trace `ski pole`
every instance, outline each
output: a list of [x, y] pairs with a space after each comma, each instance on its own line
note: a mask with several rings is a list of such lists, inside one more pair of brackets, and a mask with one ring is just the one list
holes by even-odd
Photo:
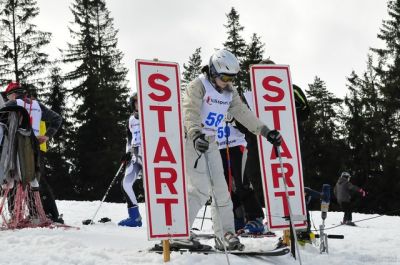
[[204, 221], [207, 208], [207, 202], [205, 205], [205, 209], [204, 210], [201, 224], [200, 231], [202, 231]]
[[232, 177], [231, 162], [230, 157], [229, 140], [230, 129], [228, 126], [228, 122], [226, 121], [225, 129], [226, 141], [226, 157], [227, 161], [228, 177], [228, 187], [229, 193], [232, 193]]
[[[221, 216], [219, 210], [218, 204], [217, 202], [212, 178], [211, 173], [207, 151], [203, 153], [205, 154], [204, 155], [206, 164], [207, 173], [209, 177], [211, 187], [212, 199], [213, 199], [215, 204], [216, 212], [219, 218], [219, 224], [222, 230], [223, 228]], [[226, 247], [224, 243], [223, 244], [224, 250], [227, 261], [227, 264], [230, 265], [230, 262]]]
[[283, 164], [281, 154], [279, 147], [275, 146], [274, 146], [276, 154], [278, 155], [279, 162], [280, 164], [280, 168], [284, 184], [285, 191], [285, 195], [288, 205], [289, 215], [290, 221], [290, 225], [293, 232], [294, 242], [296, 249], [297, 255], [299, 260], [299, 264], [302, 265], [301, 258], [299, 250], [298, 242], [296, 233], [295, 226], [293, 220], [293, 215], [289, 198], [289, 194], [288, 192], [286, 179], [285, 177]]
[[120, 166], [112, 181], [109, 186], [100, 203], [92, 218], [93, 219], [89, 219], [82, 222], [85, 225], [94, 224], [94, 220], [97, 215], [98, 212], [102, 205], [102, 204], [106, 198], [117, 177], [124, 166], [126, 162], [127, 161], [123, 161]]

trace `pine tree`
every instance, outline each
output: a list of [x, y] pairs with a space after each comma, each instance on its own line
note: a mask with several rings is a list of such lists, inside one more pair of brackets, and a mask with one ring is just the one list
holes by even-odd
[[352, 165], [352, 171], [358, 173], [363, 176], [367, 176], [371, 170], [378, 170], [381, 166], [376, 158], [379, 152], [379, 145], [386, 141], [384, 133], [377, 129], [383, 128], [383, 99], [380, 90], [379, 80], [373, 66], [372, 56], [368, 56], [367, 70], [362, 76], [358, 76], [354, 71], [348, 79], [348, 84], [349, 93], [344, 100], [345, 106], [347, 107], [341, 122], [344, 127], [343, 135], [346, 135], [346, 141], [352, 152], [352, 157], [349, 161], [349, 166]]
[[383, 181], [382, 174], [385, 158], [386, 148], [382, 148], [388, 143], [389, 135], [381, 128], [385, 128], [385, 112], [383, 106], [383, 97], [381, 91], [381, 86], [379, 78], [373, 66], [372, 56], [368, 56], [367, 70], [359, 77], [354, 71], [348, 79], [349, 84], [348, 87], [350, 92], [345, 98], [346, 111], [342, 122], [345, 129], [346, 141], [349, 148], [350, 155], [347, 166], [352, 172], [355, 177], [352, 182], [368, 190], [370, 194], [367, 199], [367, 203], [363, 204], [370, 209], [361, 209], [368, 212], [373, 209], [378, 209], [382, 207], [382, 200], [386, 205], [384, 197], [380, 196], [387, 185], [387, 181]]
[[243, 85], [243, 90], [250, 90], [251, 85], [250, 81], [250, 77], [249, 68], [251, 65], [259, 63], [263, 58], [265, 44], [261, 42], [260, 37], [258, 37], [256, 33], [254, 33], [249, 44], [247, 46], [245, 59], [243, 61], [242, 66], [242, 70], [246, 77], [244, 80]]
[[186, 86], [200, 74], [201, 74], [202, 62], [200, 52], [201, 54], [201, 47], [200, 47], [195, 50], [195, 51], [189, 58], [188, 64], [187, 65], [183, 64], [184, 71], [183, 72], [182, 86], [182, 90], [185, 90]]
[[385, 48], [371, 50], [378, 56], [379, 61], [382, 63], [375, 67], [375, 69], [380, 79], [381, 85], [381, 92], [383, 96], [383, 102], [384, 122], [381, 128], [382, 133], [388, 135], [388, 140], [381, 145], [381, 152], [384, 152], [382, 163], [382, 176], [379, 177], [380, 181], [379, 186], [383, 187], [379, 194], [385, 193], [384, 199], [379, 200], [380, 204], [378, 209], [382, 212], [391, 209], [397, 209], [400, 205], [400, 198], [398, 191], [400, 188], [400, 181], [392, 176], [400, 175], [400, 164], [399, 162], [400, 152], [400, 67], [400, 0], [388, 0], [388, 9], [389, 19], [383, 21], [383, 24], [377, 37], [385, 43]]
[[245, 41], [241, 35], [242, 30], [243, 31], [244, 27], [240, 25], [239, 20], [239, 15], [237, 11], [232, 7], [230, 12], [226, 15], [228, 19], [227, 25], [224, 25], [227, 29], [228, 36], [226, 40], [223, 45], [225, 49], [231, 52], [236, 56], [239, 61], [241, 66], [241, 70], [238, 75], [234, 83], [237, 87], [238, 91], [243, 91], [244, 84], [243, 83], [246, 78], [246, 72], [243, 67], [243, 63], [245, 59], [246, 53], [246, 45]]
[[[92, 199], [98, 199], [100, 195], [109, 184], [118, 166], [120, 156], [124, 149], [125, 123], [128, 116], [126, 100], [128, 90], [126, 79], [127, 69], [122, 66], [122, 54], [117, 48], [116, 31], [113, 26], [113, 22], [104, 0], [76, 0], [71, 9], [75, 19], [76, 30], [71, 29], [71, 36], [78, 41], [70, 45], [65, 55], [65, 62], [72, 63], [77, 66], [74, 70], [67, 74], [67, 78], [74, 81], [75, 85], [72, 90], [72, 94], [80, 103], [74, 112], [75, 122], [78, 126], [75, 131], [74, 145], [73, 149], [75, 154], [72, 160], [74, 167], [73, 174], [75, 183], [81, 198]], [[109, 199], [115, 200], [121, 197], [117, 187], [110, 194]]]
[[35, 0], [4, 0], [0, 2], [0, 25], [2, 33], [0, 39], [0, 85], [3, 85], [12, 80], [16, 81], [34, 88], [38, 88], [43, 86], [44, 82], [41, 75], [49, 64], [48, 55], [43, 50], [50, 40], [52, 34], [38, 30], [36, 26], [31, 21], [40, 13]]
[[57, 199], [75, 199], [72, 180], [70, 176], [71, 166], [70, 161], [73, 153], [71, 149], [72, 126], [71, 119], [71, 110], [67, 107], [69, 103], [68, 100], [69, 93], [65, 87], [60, 67], [56, 66], [51, 69], [47, 92], [43, 94], [45, 105], [59, 114], [63, 118], [63, 122], [57, 133], [48, 144], [48, 151], [44, 157], [46, 166], [45, 174], [49, 177], [45, 178], [52, 188]]
[[384, 62], [382, 66], [375, 69], [379, 75], [382, 81], [382, 92], [384, 96], [386, 111], [391, 114], [387, 119], [387, 129], [389, 130], [395, 144], [399, 147], [400, 141], [400, 61], [400, 0], [388, 0], [388, 13], [390, 18], [388, 20], [384, 20], [378, 38], [384, 41], [387, 47], [380, 49], [372, 49], [379, 57]]
[[309, 90], [305, 90], [311, 111], [310, 115], [307, 121], [303, 122], [303, 132], [301, 135], [301, 145], [303, 168], [304, 176], [306, 185], [318, 189], [325, 183], [334, 185], [340, 171], [343, 167], [346, 157], [346, 148], [344, 143], [340, 138], [337, 118], [342, 100], [336, 97], [327, 90], [325, 82], [316, 76], [313, 84], [309, 84]]

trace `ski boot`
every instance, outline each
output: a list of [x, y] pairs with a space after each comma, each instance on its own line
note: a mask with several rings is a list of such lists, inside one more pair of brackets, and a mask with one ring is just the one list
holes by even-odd
[[256, 234], [260, 234], [264, 233], [264, 224], [263, 226], [262, 220], [258, 219], [254, 219], [256, 220], [248, 221], [246, 224], [243, 229], [245, 233]]
[[63, 218], [63, 214], [61, 214], [56, 218], [52, 218], [52, 221], [56, 223], [62, 224], [66, 223], [65, 222]]
[[[215, 249], [222, 251], [226, 250], [237, 250], [241, 251], [244, 250], [245, 247], [246, 246], [241, 243], [240, 242], [239, 238], [231, 232], [227, 232], [222, 238], [218, 237], [215, 238]], [[225, 249], [224, 247], [225, 245]]]
[[310, 232], [306, 231], [300, 231], [296, 232], [297, 234], [297, 238], [298, 242], [301, 246], [305, 246], [306, 243], [311, 244], [312, 244], [311, 238], [310, 236]]
[[170, 249], [173, 251], [181, 250], [183, 249], [193, 251], [206, 251], [211, 249], [212, 247], [208, 245], [201, 244], [200, 242], [196, 237], [196, 235], [192, 232], [190, 232], [190, 236], [189, 239], [170, 239]]
[[278, 241], [275, 246], [275, 249], [283, 248], [288, 247], [288, 244], [285, 243], [282, 237], [281, 236], [278, 240]]
[[118, 223], [119, 226], [138, 227], [141, 227], [142, 225], [142, 219], [140, 215], [138, 206], [134, 206], [130, 208], [128, 208], [128, 212], [129, 216], [128, 218], [123, 220]]
[[276, 234], [268, 230], [268, 226], [262, 223], [262, 218], [257, 218], [257, 219], [250, 221], [248, 221], [244, 228], [238, 231], [237, 234], [244, 237], [263, 237], [263, 236], [267, 237], [271, 237], [276, 236]]

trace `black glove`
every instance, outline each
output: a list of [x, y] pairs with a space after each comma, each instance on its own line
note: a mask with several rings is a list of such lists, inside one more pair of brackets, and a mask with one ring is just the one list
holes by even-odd
[[282, 137], [278, 130], [272, 130], [268, 132], [266, 137], [269, 142], [275, 146], [279, 146], [281, 145]]
[[128, 152], [124, 154], [123, 154], [120, 160], [122, 164], [123, 162], [125, 163], [129, 162], [131, 160], [132, 156], [133, 155], [129, 152]]
[[207, 151], [209, 147], [209, 143], [206, 139], [205, 141], [205, 134], [198, 132], [198, 134], [196, 134], [193, 140], [194, 145], [195, 149], [203, 153]]

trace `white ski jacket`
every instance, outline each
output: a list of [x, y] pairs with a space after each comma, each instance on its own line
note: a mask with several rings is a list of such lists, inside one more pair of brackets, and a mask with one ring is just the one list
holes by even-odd
[[[205, 94], [205, 87], [199, 78], [195, 78], [187, 87], [183, 96], [183, 104], [184, 122], [185, 132], [188, 138], [192, 140], [196, 131], [202, 131], [201, 107], [203, 103], [203, 99]], [[256, 117], [254, 113], [243, 103], [236, 89], [231, 87], [233, 95], [228, 111], [232, 116], [254, 134], [260, 135], [262, 129], [267, 130], [265, 133], [271, 130]]]

